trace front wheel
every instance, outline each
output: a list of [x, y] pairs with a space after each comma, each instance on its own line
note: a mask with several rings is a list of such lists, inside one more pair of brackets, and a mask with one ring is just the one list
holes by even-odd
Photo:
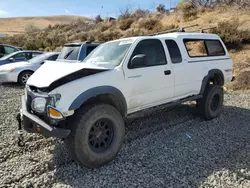
[[223, 105], [224, 96], [223, 89], [221, 86], [215, 85], [208, 85], [206, 88], [202, 99], [197, 100], [197, 109], [199, 114], [207, 120], [208, 120], [212, 119], [216, 117], [221, 113]]
[[18, 83], [21, 85], [25, 85], [29, 78], [33, 73], [32, 71], [25, 71], [21, 73], [20, 74], [18, 78]]
[[66, 144], [68, 148], [71, 155], [83, 165], [92, 168], [97, 168], [102, 166], [108, 163], [114, 159], [117, 155], [123, 143], [125, 132], [125, 128], [123, 119], [121, 115], [117, 109], [110, 105], [104, 104], [95, 105], [84, 107], [78, 111], [73, 121], [68, 125], [71, 130], [71, 134], [69, 136], [66, 140]]

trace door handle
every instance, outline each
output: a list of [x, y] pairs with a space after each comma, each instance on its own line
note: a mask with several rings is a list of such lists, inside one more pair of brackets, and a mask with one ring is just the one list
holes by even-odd
[[171, 74], [171, 70], [167, 70], [163, 72], [165, 73], [163, 74], [167, 75], [170, 75]]

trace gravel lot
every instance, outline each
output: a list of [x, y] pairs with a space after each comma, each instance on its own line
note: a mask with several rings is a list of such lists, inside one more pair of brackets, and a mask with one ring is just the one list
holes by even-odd
[[205, 121], [195, 116], [193, 104], [180, 105], [176, 108], [170, 109], [161, 108], [131, 117], [126, 122], [127, 129], [125, 143], [119, 155], [114, 162], [102, 168], [92, 170], [80, 167], [77, 163], [71, 161], [68, 157], [62, 141], [55, 139], [45, 139], [40, 135], [24, 134], [28, 141], [24, 148], [19, 148], [16, 143], [16, 136], [17, 124], [15, 116], [19, 109], [20, 99], [24, 89], [15, 85], [0, 85], [0, 179], [0, 187], [250, 187], [250, 91], [240, 92], [230, 92], [225, 95], [225, 106], [222, 114], [217, 118], [211, 121]]

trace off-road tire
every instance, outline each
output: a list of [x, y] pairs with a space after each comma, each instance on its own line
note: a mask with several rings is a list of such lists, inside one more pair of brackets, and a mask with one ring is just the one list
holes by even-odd
[[204, 119], [208, 120], [212, 119], [216, 117], [221, 113], [223, 105], [224, 96], [223, 89], [221, 86], [215, 85], [207, 85], [207, 86], [204, 92], [203, 98], [196, 101], [197, 103], [197, 110], [198, 114], [202, 116]]
[[[70, 155], [73, 159], [78, 161], [80, 164], [90, 168], [98, 168], [108, 163], [114, 159], [117, 155], [122, 146], [124, 140], [125, 130], [124, 121], [121, 115], [118, 110], [114, 107], [110, 105], [106, 104], [96, 104], [94, 105], [90, 105], [83, 107], [77, 111], [67, 126], [71, 131], [70, 135], [65, 141], [67, 147]], [[103, 151], [98, 152], [94, 151], [90, 144], [89, 137], [93, 125], [96, 125], [97, 120], [98, 121], [102, 119], [106, 119], [111, 122], [113, 129], [113, 137], [109, 146]]]
[[24, 76], [27, 75], [31, 76], [33, 73], [32, 71], [24, 71], [20, 73], [18, 77], [18, 82], [20, 85], [24, 85], [27, 83], [25, 82], [24, 81]]

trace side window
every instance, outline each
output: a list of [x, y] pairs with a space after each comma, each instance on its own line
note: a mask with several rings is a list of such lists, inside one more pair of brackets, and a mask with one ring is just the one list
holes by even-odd
[[41, 54], [41, 53], [32, 52], [32, 57], [30, 58], [33, 58]]
[[5, 54], [10, 54], [16, 51], [17, 50], [11, 47], [5, 46], [4, 45]]
[[55, 61], [57, 59], [58, 55], [57, 53], [56, 55], [52, 55], [49, 59], [48, 57], [48, 60]]
[[173, 64], [177, 63], [181, 63], [182, 62], [182, 58], [180, 50], [177, 44], [174, 40], [167, 40], [165, 41], [170, 55], [171, 60]]
[[29, 53], [25, 53], [26, 59], [27, 60], [29, 60], [33, 58], [34, 57], [36, 56], [32, 55], [35, 53], [27, 52]]
[[184, 40], [184, 43], [186, 47], [188, 53], [190, 57], [201, 57], [206, 56], [208, 55], [206, 49], [205, 45], [204, 40]]
[[220, 41], [216, 40], [206, 40], [205, 42], [207, 49], [208, 55], [211, 56], [216, 56], [225, 55], [225, 51]]
[[16, 60], [26, 60], [26, 53], [19, 53], [15, 55], [12, 57]]
[[161, 65], [167, 64], [165, 53], [164, 49], [160, 40], [156, 39], [145, 39], [147, 40], [143, 40], [138, 43], [131, 57], [130, 62], [128, 66], [128, 68], [131, 68], [131, 59], [135, 56], [140, 54], [141, 55], [146, 55], [146, 59], [144, 63], [143, 61], [143, 66], [140, 67], [145, 67]]
[[218, 40], [209, 40], [191, 39], [187, 39], [183, 41], [185, 45], [188, 53], [190, 57], [197, 57], [214, 56], [220, 56], [225, 55], [225, 51], [220, 41]]
[[88, 54], [94, 50], [97, 46], [87, 46], [86, 52], [86, 56], [88, 56]]
[[1, 44], [0, 47], [0, 57], [4, 56], [5, 54], [5, 50], [3, 46]]

